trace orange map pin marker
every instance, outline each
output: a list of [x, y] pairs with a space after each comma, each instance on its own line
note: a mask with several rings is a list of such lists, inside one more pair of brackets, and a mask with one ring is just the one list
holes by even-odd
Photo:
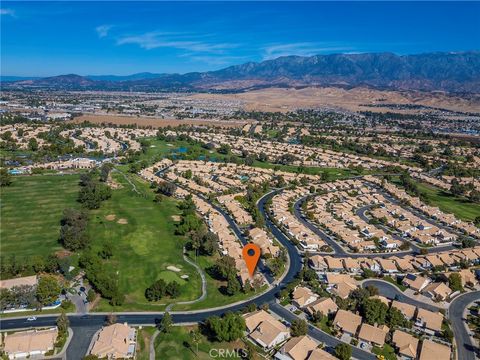
[[253, 277], [254, 272], [261, 254], [261, 252], [260, 247], [252, 243], [250, 243], [243, 247], [243, 249], [242, 253], [251, 277]]

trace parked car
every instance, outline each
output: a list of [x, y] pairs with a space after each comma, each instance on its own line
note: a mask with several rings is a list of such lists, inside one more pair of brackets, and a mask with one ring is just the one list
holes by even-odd
[[37, 317], [33, 316], [29, 317], [28, 316], [27, 321], [29, 321], [29, 322], [37, 320]]

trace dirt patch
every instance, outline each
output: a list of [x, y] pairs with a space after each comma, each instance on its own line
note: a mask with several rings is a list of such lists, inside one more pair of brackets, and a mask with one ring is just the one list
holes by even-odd
[[222, 127], [242, 127], [250, 121], [235, 120], [229, 121], [225, 120], [205, 119], [187, 119], [183, 120], [173, 119], [165, 119], [145, 117], [137, 117], [114, 115], [83, 115], [68, 122], [81, 123], [85, 121], [98, 124], [130, 125], [134, 124], [143, 127], [151, 127], [155, 128], [171, 126], [174, 127], [184, 125], [192, 125], [199, 126], [204, 125]]
[[72, 252], [71, 252], [67, 250], [59, 250], [55, 252], [55, 256], [60, 259], [68, 257], [72, 255]]
[[[464, 111], [477, 112], [480, 105], [480, 96], [474, 95], [463, 97], [441, 93], [413, 91], [400, 91], [378, 90], [360, 87], [349, 89], [330, 87], [320, 88], [309, 87], [296, 89], [271, 88], [244, 92], [236, 94], [209, 94], [205, 93], [190, 95], [194, 99], [209, 99], [231, 101], [241, 101], [245, 110], [288, 112], [300, 108], [332, 107], [354, 111], [366, 111], [385, 112], [394, 110], [384, 107], [368, 107], [364, 104], [413, 104], [444, 108], [456, 111]], [[395, 110], [395, 112], [407, 113], [417, 113], [420, 111], [406, 110]]]
[[87, 303], [88, 309], [89, 311], [93, 310], [98, 304], [100, 302], [101, 298], [102, 297], [98, 294], [96, 294], [96, 296], [93, 302], [92, 302], [88, 304]]
[[120, 224], [128, 224], [128, 220], [124, 218], [122, 218], [118, 220], [117, 223]]
[[110, 173], [107, 179], [107, 184], [110, 188], [114, 190], [123, 188], [123, 185], [122, 185], [116, 181], [112, 178], [111, 174]]
[[178, 222], [181, 220], [181, 216], [179, 215], [172, 215], [171, 217], [173, 221]]
[[105, 216], [105, 219], [109, 221], [114, 221], [116, 217], [116, 216], [115, 214], [112, 214]]

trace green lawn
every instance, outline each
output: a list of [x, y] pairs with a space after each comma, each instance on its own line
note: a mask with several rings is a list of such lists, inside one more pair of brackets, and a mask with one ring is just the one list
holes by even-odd
[[177, 140], [173, 141], [159, 140], [155, 138], [145, 138], [149, 146], [146, 152], [140, 156], [140, 160], [147, 160], [150, 164], [160, 160], [165, 157], [171, 155], [178, 159], [195, 160], [209, 158], [216, 161], [223, 161], [227, 157], [223, 154], [220, 154], [214, 150], [210, 150], [203, 148], [199, 143], [193, 144], [186, 141]]
[[[103, 203], [100, 209], [91, 212], [89, 227], [89, 232], [94, 250], [100, 250], [103, 242], [110, 242], [114, 244], [113, 257], [105, 262], [106, 266], [118, 274], [120, 289], [126, 296], [126, 302], [120, 307], [115, 308], [116, 311], [150, 310], [159, 311], [164, 310], [165, 305], [171, 302], [193, 300], [200, 296], [201, 290], [201, 283], [199, 275], [192, 266], [185, 262], [182, 256], [182, 248], [185, 242], [183, 237], [175, 235], [175, 223], [172, 219], [172, 215], [180, 214], [175, 199], [166, 198], [161, 204], [153, 203], [154, 194], [147, 184], [135, 175], [125, 174], [133, 183], [141, 195], [133, 191], [131, 186], [124, 177], [124, 173], [112, 172], [114, 178], [123, 188], [114, 191], [111, 199]], [[144, 296], [145, 289], [161, 277], [168, 282], [174, 280], [181, 284], [181, 295], [176, 299], [172, 300], [168, 298], [163, 299], [157, 303], [149, 303]], [[114, 309], [103, 299], [94, 310], [99, 311], [110, 311]], [[180, 268], [181, 272], [174, 272], [166, 268], [171, 265]], [[180, 275], [189, 275], [189, 280], [180, 279]], [[115, 220], [107, 220], [107, 215], [115, 215]]]
[[199, 343], [198, 344], [198, 354], [197, 351], [197, 345], [192, 342], [190, 332], [197, 327], [196, 326], [184, 327], [174, 326], [168, 334], [160, 333], [155, 340], [155, 350], [156, 358], [161, 359], [177, 360], [210, 359], [219, 353], [215, 350], [209, 355], [210, 350], [215, 349], [220, 349], [231, 350], [229, 351], [246, 347], [242, 341], [228, 342], [212, 342], [202, 335]]
[[[360, 175], [357, 171], [349, 169], [332, 168], [322, 167], [304, 167], [301, 173], [312, 175], [320, 175], [326, 172], [329, 176], [328, 180], [333, 181], [337, 179], [345, 178], [353, 176]], [[299, 167], [292, 165], [283, 165], [275, 164], [267, 162], [262, 162], [255, 160], [253, 166], [256, 167], [270, 169], [277, 169], [281, 171], [292, 172], [299, 173]]]
[[385, 360], [397, 360], [394, 349], [390, 345], [386, 344], [383, 344], [385, 345], [381, 348], [375, 346], [372, 348], [372, 352], [377, 355], [383, 355]]
[[333, 335], [333, 333], [332, 329], [328, 324], [328, 317], [324, 316], [323, 316], [320, 322], [315, 323], [314, 325], [319, 328], [323, 331], [331, 335]]
[[[444, 212], [453, 214], [460, 219], [470, 221], [474, 220], [480, 213], [480, 204], [471, 202], [467, 199], [463, 197], [457, 197], [437, 187], [416, 180], [416, 183], [420, 192], [427, 200], [429, 205], [439, 207]], [[402, 187], [398, 177], [393, 177], [392, 182], [397, 186]]]
[[0, 253], [5, 256], [14, 254], [18, 257], [37, 255], [46, 255], [62, 248], [58, 242], [60, 222], [63, 210], [68, 207], [77, 207], [78, 183], [79, 175], [50, 175], [14, 176], [12, 184], [8, 187], [2, 188], [0, 202], [1, 207], [0, 246]]
[[438, 206], [443, 211], [447, 213], [453, 213], [458, 218], [465, 220], [473, 221], [480, 213], [480, 204], [471, 202], [464, 198], [456, 197], [451, 194], [433, 186], [422, 183], [418, 183], [419, 190], [423, 193], [433, 206]]

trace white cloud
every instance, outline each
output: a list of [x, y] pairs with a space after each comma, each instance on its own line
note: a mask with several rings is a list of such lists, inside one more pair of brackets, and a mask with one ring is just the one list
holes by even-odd
[[12, 9], [6, 9], [2, 8], [1, 10], [0, 8], [0, 15], [6, 15], [14, 17], [15, 15], [15, 11]]
[[110, 25], [100, 25], [95, 28], [95, 30], [97, 33], [99, 38], [103, 38], [107, 36], [109, 32], [112, 28], [114, 26]]
[[353, 49], [351, 47], [341, 46], [333, 44], [320, 43], [308, 42], [298, 42], [300, 43], [277, 44], [268, 46], [263, 48], [263, 59], [265, 60], [277, 58], [283, 56], [295, 55], [304, 56], [310, 56], [328, 52], [333, 52], [340, 51], [342, 52]]
[[139, 46], [144, 49], [149, 50], [157, 48], [171, 48], [195, 52], [212, 53], [216, 53], [221, 54], [226, 50], [237, 46], [235, 44], [221, 43], [210, 43], [198, 40], [199, 36], [192, 36], [184, 33], [164, 32], [149, 32], [143, 34], [131, 36], [123, 36], [117, 40], [117, 45], [134, 44]]

